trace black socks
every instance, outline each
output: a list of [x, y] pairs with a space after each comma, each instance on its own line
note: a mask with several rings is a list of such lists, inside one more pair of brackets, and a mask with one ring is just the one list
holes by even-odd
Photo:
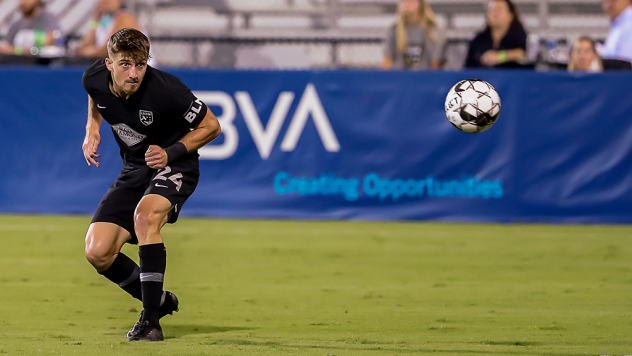
[[140, 276], [140, 269], [135, 262], [123, 253], [119, 253], [109, 268], [100, 274], [116, 284], [132, 296], [137, 299], [142, 301], [141, 284], [139, 276]]
[[159, 320], [159, 310], [163, 293], [163, 287], [164, 275], [166, 267], [166, 250], [163, 243], [139, 246], [140, 268], [140, 282], [142, 293], [143, 306], [144, 310], [142, 320], [147, 321], [153, 326], [160, 329]]

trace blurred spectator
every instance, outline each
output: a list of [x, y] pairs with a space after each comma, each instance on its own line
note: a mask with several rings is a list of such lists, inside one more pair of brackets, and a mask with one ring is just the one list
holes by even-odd
[[81, 44], [76, 51], [77, 56], [100, 58], [108, 57], [106, 46], [108, 40], [112, 34], [123, 28], [129, 27], [141, 30], [140, 26], [137, 20], [134, 16], [123, 9], [124, 5], [123, 0], [99, 0], [94, 14], [93, 19], [90, 23], [90, 30], [83, 38]]
[[604, 58], [617, 59], [632, 61], [632, 8], [630, 0], [603, 0], [603, 8], [606, 14], [610, 17], [611, 23], [611, 28], [601, 54]]
[[415, 70], [433, 68], [440, 68], [445, 60], [445, 46], [446, 38], [444, 29], [437, 24], [434, 14], [429, 5], [423, 0], [399, 0], [398, 10], [399, 14], [398, 21], [389, 30], [385, 43], [383, 68], [410, 69]]
[[59, 39], [61, 42], [61, 33], [58, 20], [55, 16], [45, 11], [42, 0], [19, 0], [19, 7], [23, 17], [11, 25], [8, 31], [5, 42], [0, 45], [0, 53], [11, 54], [28, 54], [37, 55], [42, 54], [43, 47], [50, 47], [56, 45]]
[[591, 38], [586, 36], [582, 36], [573, 43], [570, 61], [569, 60], [568, 70], [572, 72], [574, 71], [593, 72], [603, 72], [603, 66], [600, 58], [596, 50], [596, 42]]
[[510, 0], [493, 0], [488, 3], [487, 20], [487, 24], [484, 30], [476, 35], [476, 36], [470, 43], [465, 68], [495, 67], [518, 67], [517, 62], [525, 57], [525, 52], [527, 44], [527, 34], [520, 20], [515, 4]]

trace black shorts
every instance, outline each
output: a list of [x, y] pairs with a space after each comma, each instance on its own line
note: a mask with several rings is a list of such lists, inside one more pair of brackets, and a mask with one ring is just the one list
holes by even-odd
[[168, 223], [176, 222], [183, 205], [196, 188], [199, 180], [199, 160], [195, 157], [177, 161], [160, 170], [151, 169], [145, 164], [132, 163], [124, 160], [122, 170], [119, 176], [114, 182], [99, 204], [91, 222], [107, 222], [115, 224], [125, 229], [131, 234], [131, 239], [127, 242], [137, 245], [138, 241], [134, 227], [134, 212], [141, 199], [147, 194], [156, 194], [164, 197], [170, 201], [173, 207]]

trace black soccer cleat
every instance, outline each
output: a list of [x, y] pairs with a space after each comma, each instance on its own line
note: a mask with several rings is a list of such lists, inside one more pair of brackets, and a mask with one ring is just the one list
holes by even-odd
[[[178, 306], [179, 302], [177, 298], [172, 292], [166, 291], [165, 294], [165, 300], [161, 305], [159, 311], [159, 317], [161, 318], [167, 315], [173, 315], [174, 312], [178, 312], [179, 310]], [[129, 338], [133, 337], [138, 331], [143, 317], [143, 313], [142, 310], [139, 316], [139, 321], [128, 331], [126, 336]]]
[[179, 303], [178, 298], [172, 293], [166, 290], [165, 294], [165, 298], [164, 303], [161, 304], [159, 311], [159, 317], [161, 318], [167, 315], [173, 315], [174, 312], [179, 312], [179, 307], [178, 309]]
[[149, 342], [164, 341], [162, 330], [151, 325], [150, 325], [149, 321], [143, 321], [138, 327], [136, 333], [128, 339], [129, 342], [134, 341], [147, 341]]

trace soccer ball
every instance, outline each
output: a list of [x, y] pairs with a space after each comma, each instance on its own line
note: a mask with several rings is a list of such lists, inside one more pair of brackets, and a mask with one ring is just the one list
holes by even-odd
[[453, 86], [447, 95], [445, 103], [445, 110], [448, 120], [458, 129], [467, 133], [479, 133], [488, 130], [497, 120], [500, 114], [501, 104], [500, 98], [497, 92], [493, 86], [485, 81], [477, 79], [467, 79], [459, 82]]

